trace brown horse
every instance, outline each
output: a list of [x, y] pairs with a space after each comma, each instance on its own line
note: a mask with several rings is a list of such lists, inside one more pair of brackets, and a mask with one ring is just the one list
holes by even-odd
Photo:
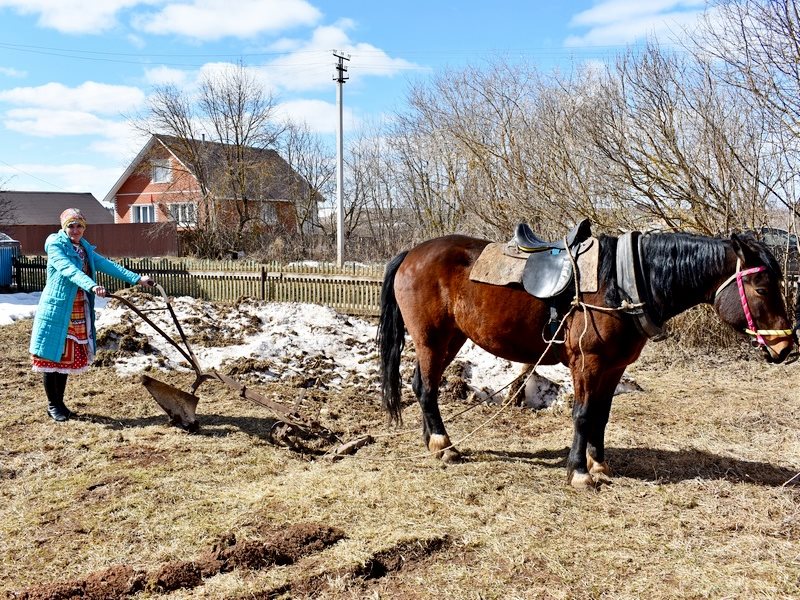
[[[383, 405], [393, 422], [401, 422], [401, 387], [399, 369], [406, 328], [414, 343], [417, 362], [411, 385], [422, 409], [424, 443], [434, 455], [447, 463], [461, 458], [447, 434], [438, 406], [438, 389], [442, 375], [467, 339], [500, 358], [523, 363], [534, 363], [547, 351], [540, 364], [562, 363], [570, 368], [574, 385], [573, 423], [574, 435], [568, 459], [568, 481], [578, 488], [593, 487], [610, 475], [604, 452], [604, 437], [614, 391], [627, 366], [637, 359], [648, 339], [631, 315], [622, 310], [600, 310], [620, 307], [624, 296], [618, 285], [615, 258], [619, 238], [599, 236], [598, 292], [567, 295], [558, 308], [560, 315], [567, 315], [561, 332], [565, 342], [548, 348], [550, 304], [525, 292], [520, 285], [500, 286], [470, 281], [470, 271], [488, 241], [456, 234], [429, 240], [393, 258], [387, 265], [382, 291], [378, 335], [381, 352]], [[712, 304], [721, 320], [735, 329], [756, 336], [768, 361], [782, 362], [792, 349], [793, 339], [780, 286], [781, 269], [767, 248], [748, 233], [723, 239], [681, 233], [643, 234], [640, 245], [641, 276], [647, 287], [647, 314], [657, 326], [691, 307], [703, 303]]]

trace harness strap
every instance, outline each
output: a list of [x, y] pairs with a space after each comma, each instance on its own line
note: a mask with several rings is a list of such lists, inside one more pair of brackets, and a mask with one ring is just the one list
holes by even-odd
[[[730, 284], [738, 278], [741, 268], [741, 259], [737, 258], [736, 268], [735, 272], [722, 283], [717, 289], [715, 293], [715, 298]], [[762, 266], [747, 270], [747, 274], [765, 269], [766, 268]]]
[[766, 269], [763, 266], [761, 267], [752, 268], [742, 272], [737, 269], [736, 280], [740, 298], [748, 326], [748, 330], [754, 331], [757, 342], [761, 345], [766, 345], [766, 342], [760, 333], [755, 328], [755, 326], [746, 296], [743, 281], [743, 276], [747, 274], [759, 272]]
[[618, 240], [616, 255], [616, 268], [618, 284], [621, 289], [630, 299], [631, 304], [635, 307], [625, 311], [635, 317], [634, 321], [641, 333], [654, 341], [662, 340], [666, 337], [664, 330], [653, 319], [647, 309], [647, 289], [642, 290], [639, 281], [643, 278], [641, 258], [641, 233], [637, 231], [625, 232]]

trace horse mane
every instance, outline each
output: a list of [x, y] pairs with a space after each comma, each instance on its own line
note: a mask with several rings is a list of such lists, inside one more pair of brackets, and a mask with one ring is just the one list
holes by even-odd
[[598, 281], [605, 283], [605, 300], [606, 306], [613, 307], [620, 306], [622, 300], [619, 291], [617, 284], [616, 271], [616, 251], [618, 238], [608, 235], [602, 234], [598, 236], [599, 244], [598, 273]]
[[653, 233], [642, 237], [642, 259], [646, 267], [646, 275], [651, 295], [653, 317], [661, 322], [697, 303], [697, 291], [708, 288], [708, 282], [719, 278], [726, 266], [726, 246], [730, 248], [730, 241], [686, 233]]
[[[731, 248], [732, 242], [730, 238], [716, 238], [687, 233], [651, 233], [642, 235], [641, 242], [642, 260], [645, 267], [645, 276], [651, 297], [648, 304], [652, 319], [660, 323], [698, 302], [697, 291], [707, 288], [707, 283], [725, 273], [727, 250]], [[600, 235], [599, 279], [606, 283], [605, 299], [608, 306], [620, 306], [622, 298], [616, 279], [616, 250], [618, 239], [612, 236]], [[780, 267], [768, 248], [750, 233], [736, 235], [738, 241], [757, 255], [760, 262], [776, 277], [780, 277]]]

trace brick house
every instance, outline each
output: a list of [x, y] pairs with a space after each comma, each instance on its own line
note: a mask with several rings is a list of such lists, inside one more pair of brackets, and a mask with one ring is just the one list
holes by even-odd
[[[236, 203], [241, 207], [242, 199], [246, 197], [252, 226], [260, 231], [297, 232], [300, 227], [309, 232], [318, 219], [318, 204], [322, 198], [275, 150], [236, 147], [203, 140], [190, 140], [154, 133], [104, 198], [105, 203], [113, 204], [114, 223], [168, 222], [174, 221], [180, 231], [195, 228], [207, 218], [233, 221], [237, 218]], [[242, 184], [230, 175], [231, 152], [240, 152], [236, 159], [243, 167], [238, 174], [244, 173], [246, 181]], [[201, 185], [204, 180], [206, 184], [205, 195]], [[199, 170], [203, 170], [203, 177], [196, 176]]]

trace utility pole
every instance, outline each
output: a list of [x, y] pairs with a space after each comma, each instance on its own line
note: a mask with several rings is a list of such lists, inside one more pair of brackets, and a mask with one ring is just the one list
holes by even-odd
[[348, 78], [347, 74], [347, 66], [343, 63], [350, 60], [350, 55], [334, 49], [333, 54], [339, 61], [335, 64], [336, 72], [334, 79], [337, 83], [337, 100], [338, 116], [337, 139], [337, 200], [336, 204], [337, 216], [337, 265], [340, 269], [343, 265], [344, 245], [344, 217], [343, 194], [343, 102], [342, 97], [343, 85]]

